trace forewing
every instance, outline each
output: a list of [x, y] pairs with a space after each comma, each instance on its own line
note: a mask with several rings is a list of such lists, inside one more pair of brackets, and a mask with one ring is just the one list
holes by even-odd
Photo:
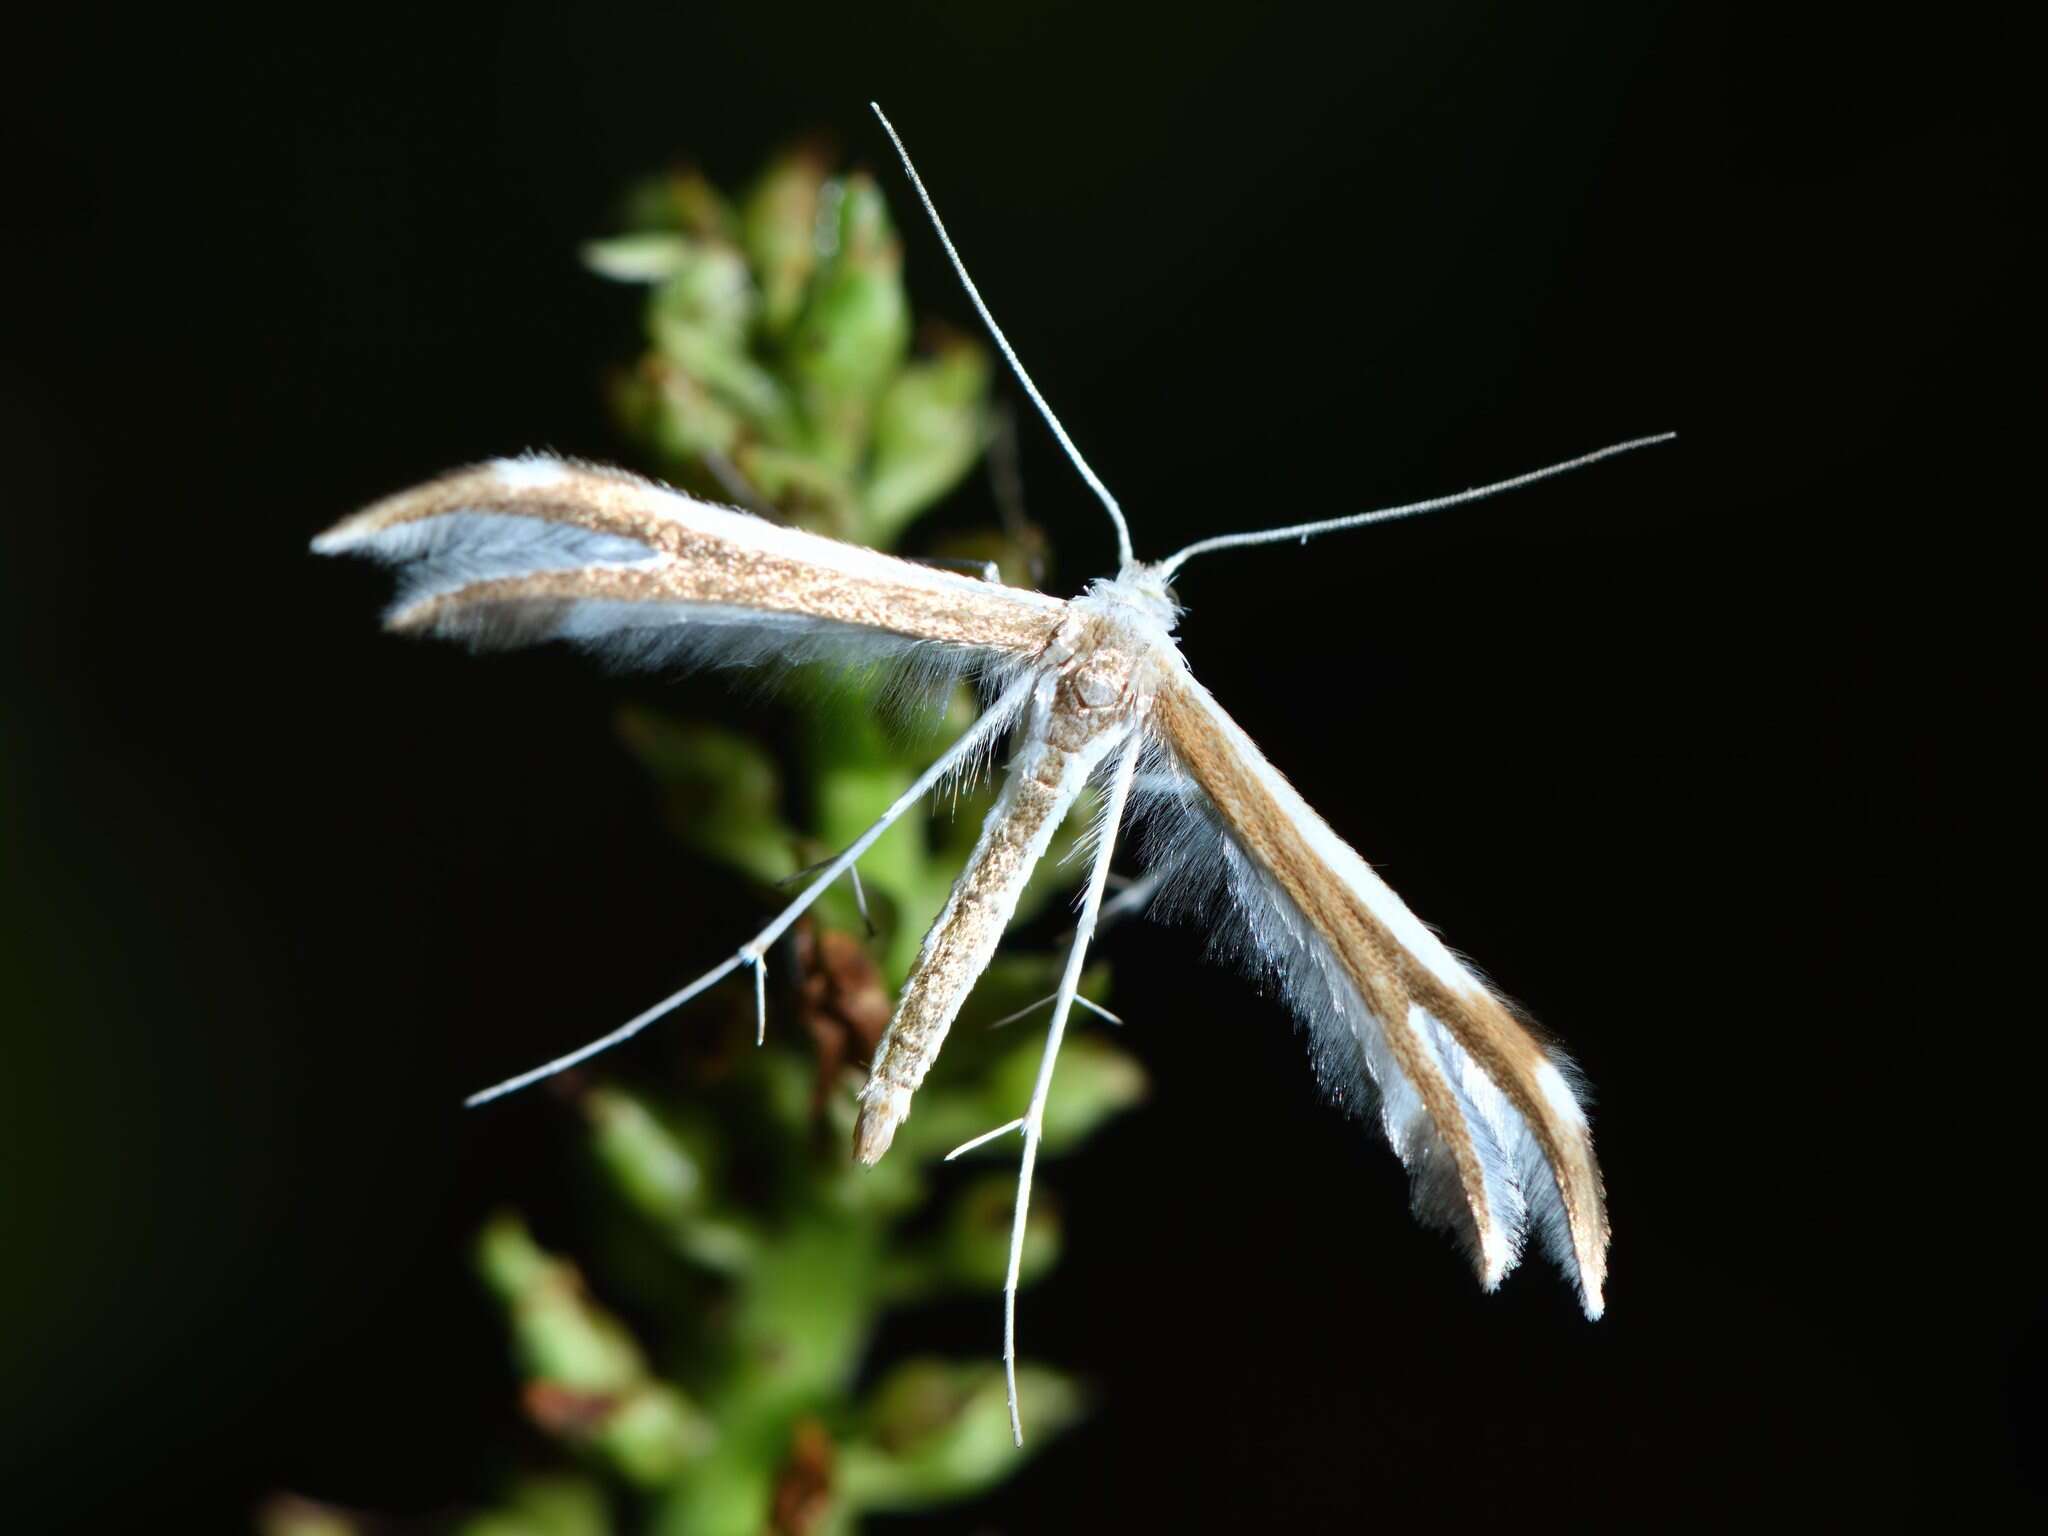
[[1034, 656], [1058, 627], [1066, 605], [1058, 599], [927, 567], [700, 501], [620, 470], [534, 455], [464, 469], [386, 499], [336, 525], [313, 542], [315, 552], [362, 554], [399, 567], [399, 596], [385, 617], [388, 626], [501, 647], [564, 638], [628, 665], [684, 664], [751, 665], [815, 659], [915, 660], [941, 672]]
[[1608, 1232], [1602, 1181], [1568, 1062], [1545, 1048], [1494, 993], [1465, 967], [1303, 800], [1199, 683], [1179, 672], [1161, 689], [1151, 718], [1157, 758], [1146, 780], [1151, 820], [1147, 845], [1165, 869], [1165, 901], [1197, 901], [1220, 876], [1245, 923], [1238, 936], [1250, 964], [1274, 977], [1309, 1026], [1319, 1073], [1334, 1095], [1355, 1105], [1376, 1085], [1383, 1128], [1413, 1177], [1417, 1214], [1452, 1227], [1466, 1242], [1489, 1290], [1514, 1263], [1532, 1225], [1577, 1285], [1588, 1316], [1601, 1314]]

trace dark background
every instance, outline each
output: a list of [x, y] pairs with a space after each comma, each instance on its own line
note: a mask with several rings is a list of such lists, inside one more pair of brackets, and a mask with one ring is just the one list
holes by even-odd
[[[1679, 443], [1444, 519], [1191, 567], [1184, 646], [1198, 674], [1411, 903], [1564, 1037], [1592, 1078], [1616, 1228], [1609, 1318], [1589, 1326], [1539, 1257], [1484, 1299], [1448, 1243], [1415, 1227], [1385, 1147], [1321, 1105], [1285, 1017], [1170, 929], [1119, 933], [1117, 996], [1157, 1084], [1152, 1103], [1051, 1175], [1072, 1233], [1067, 1260], [1024, 1306], [1029, 1351], [1091, 1378], [1102, 1410], [988, 1501], [929, 1529], [1349, 1527], [1374, 1516], [1671, 1521], [1793, 1509], [1837, 1515], [2040, 1500], [2041, 1321], [2018, 1041], [2038, 1030], [2029, 943], [1996, 938], [2000, 871], [2026, 868], [2005, 796], [2023, 780], [2038, 566], [2019, 552], [2040, 500], [2021, 475], [2040, 418], [2037, 205], [2017, 144], [2016, 45], [1954, 11], [1891, 31], [1864, 12], [1399, 0], [1338, 23], [1288, 11], [1123, 13], [1085, 6], [509, 8], [486, 17], [277, 12], [263, 27], [80, 19], [17, 38], [7, 101], [9, 341], [0, 360], [5, 646], [1, 1349], [7, 1500], [51, 1528], [190, 1518], [234, 1530], [271, 1488], [408, 1514], [484, 1495], [518, 1448], [501, 1339], [463, 1264], [468, 1233], [496, 1203], [558, 1208], [568, 1127], [544, 1097], [463, 1116], [458, 1095], [639, 1006], [708, 962], [691, 884], [609, 722], [622, 697], [702, 698], [544, 653], [483, 661], [378, 635], [379, 578], [309, 559], [306, 538], [364, 500], [464, 460], [535, 445], [617, 457], [598, 381], [637, 346], [635, 302], [575, 266], [627, 177], [687, 156], [730, 184], [812, 128], [887, 174], [867, 98], [891, 109], [1002, 320], [1154, 556], [1195, 537], [1449, 490], [1665, 427]], [[1108, 530], [1042, 430], [1022, 424], [1029, 501], [1064, 556], [1054, 591], [1107, 568]], [[893, 1347], [995, 1350], [994, 1296], [891, 1333]], [[895, 180], [919, 310], [970, 317]]]

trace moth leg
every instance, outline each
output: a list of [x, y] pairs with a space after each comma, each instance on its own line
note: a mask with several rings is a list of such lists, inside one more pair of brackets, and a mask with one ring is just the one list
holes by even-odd
[[1124, 813], [1142, 745], [1142, 731], [1134, 730], [1121, 758], [1104, 815], [1101, 835], [1074, 938], [1060, 983], [1040, 1067], [1022, 1124], [1024, 1141], [1014, 1210], [1004, 1294], [1004, 1363], [1009, 1416], [1015, 1444], [1023, 1445], [1016, 1385], [1015, 1316], [1030, 1192], [1054, 1067], [1101, 908], [1117, 831]]
[[750, 961], [754, 974], [757, 1015], [757, 1047], [765, 1045], [766, 1015], [766, 959], [756, 946], [750, 946], [741, 952]]
[[1102, 924], [1111, 924], [1145, 908], [1149, 905], [1162, 884], [1160, 871], [1154, 870], [1134, 880], [1128, 881], [1118, 893], [1105, 904], [1101, 914]]
[[1026, 1122], [1020, 1117], [976, 1136], [947, 1153], [943, 1160], [950, 1162], [976, 1149], [1023, 1127]]
[[[1057, 1000], [1057, 992], [1039, 999], [987, 1025], [991, 1029], [1002, 1028], [1027, 1016], [1042, 1007]], [[1077, 992], [1074, 1002], [1110, 1023], [1120, 1027], [1125, 1022], [1121, 1017]]]
[[[877, 929], [871, 916], [857, 864], [846, 866], [846, 874], [850, 882], [858, 914], [870, 939], [876, 937]], [[810, 877], [823, 870], [830, 861], [826, 860], [813, 864], [777, 882], [778, 888], [785, 888]]]
[[857, 910], [869, 938], [875, 937], [877, 930], [870, 914], [864, 888], [856, 864], [848, 866], [847, 873], [851, 883]]
[[1032, 690], [1034, 679], [1028, 675], [1015, 682], [845, 851], [823, 868], [815, 880], [747, 943], [717, 966], [607, 1034], [549, 1062], [471, 1095], [464, 1104], [473, 1108], [572, 1067], [624, 1041], [725, 978], [742, 965], [752, 966], [756, 977], [757, 1037], [765, 1036], [765, 954], [796, 921], [898, 819], [951, 772], [969, 760], [1010, 724]]

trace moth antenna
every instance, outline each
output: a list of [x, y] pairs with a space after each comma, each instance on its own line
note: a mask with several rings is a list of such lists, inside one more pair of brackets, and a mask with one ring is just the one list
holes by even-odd
[[948, 258], [978, 314], [1016, 378], [1054, 434], [1071, 462], [1104, 506], [1115, 526], [1121, 564], [1132, 564], [1134, 555], [1126, 519], [1116, 499], [1088, 464], [1028, 374], [976, 287], [911, 159], [900, 136], [876, 102], [869, 105], [888, 136]]
[[1014, 1444], [1021, 1446], [1023, 1439], [1016, 1385], [1015, 1319], [1030, 1193], [1054, 1068], [1101, 908], [1118, 828], [1125, 811], [1143, 743], [1142, 733], [1134, 733], [1117, 769], [1102, 822], [1102, 831], [1073, 941], [1061, 979], [1045, 1047], [1022, 1126], [1024, 1139], [1013, 1218], [1005, 1286], [1004, 1361], [1008, 1405]]
[[1415, 502], [1322, 521], [1268, 530], [1218, 536], [1198, 541], [1171, 555], [1156, 568], [1161, 580], [1169, 580], [1192, 557], [1220, 550], [1298, 539], [1303, 540], [1324, 534], [1427, 513], [1486, 498], [1591, 465], [1599, 461], [1631, 451], [1675, 439], [1676, 432], [1666, 432], [1618, 443], [1573, 459], [1465, 491]]
[[717, 966], [607, 1034], [553, 1060], [467, 1097], [465, 1107], [477, 1107], [565, 1070], [633, 1037], [647, 1026], [713, 986], [744, 964], [754, 968], [758, 1044], [765, 1036], [765, 954], [832, 883], [852, 867], [897, 819], [1011, 723], [1029, 696], [1034, 680], [1028, 675], [1013, 685], [843, 852], [823, 868], [815, 880], [747, 943]]

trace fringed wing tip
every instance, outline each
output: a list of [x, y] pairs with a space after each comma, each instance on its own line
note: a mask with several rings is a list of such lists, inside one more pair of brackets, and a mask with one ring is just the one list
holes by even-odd
[[1455, 993], [1441, 991], [1428, 1008], [1414, 1002], [1400, 1010], [1397, 991], [1377, 978], [1392, 995], [1375, 1006], [1339, 1005], [1381, 1094], [1382, 1126], [1413, 1180], [1413, 1208], [1420, 1221], [1449, 1230], [1466, 1250], [1484, 1292], [1492, 1293], [1519, 1261], [1529, 1239], [1537, 1238], [1575, 1288], [1588, 1319], [1601, 1317], [1609, 1230], [1602, 1180], [1574, 1073], [1535, 1043], [1505, 1003], [1476, 980]]
[[1482, 1290], [1489, 1294], [1497, 1291], [1506, 1275], [1516, 1262], [1516, 1256], [1496, 1232], [1491, 1232], [1480, 1239], [1473, 1257]]
[[310, 545], [312, 552], [321, 555], [340, 555], [359, 553], [376, 558], [390, 558], [376, 548], [376, 538], [397, 520], [399, 510], [422, 499], [423, 493], [452, 477], [444, 476], [437, 480], [382, 499], [347, 516], [313, 538]]
[[365, 514], [359, 513], [344, 519], [314, 537], [310, 542], [310, 552], [321, 555], [339, 555], [349, 553], [359, 548], [368, 537], [368, 531], [362, 527]]
[[388, 631], [396, 633], [432, 633], [441, 628], [448, 605], [440, 596], [427, 596], [414, 599], [401, 599], [388, 607], [382, 615], [382, 625]]
[[[1585, 1243], [1574, 1240], [1568, 1260], [1562, 1266], [1588, 1321], [1598, 1321], [1605, 1313], [1604, 1291], [1607, 1233], [1604, 1223], [1598, 1234], [1589, 1234]], [[1462, 1243], [1472, 1264], [1483, 1293], [1496, 1294], [1509, 1272], [1515, 1268], [1521, 1257], [1518, 1247], [1507, 1240], [1496, 1226], [1482, 1230], [1469, 1223], [1459, 1223]]]
[[[1599, 1320], [1605, 1311], [1604, 1292], [1608, 1231], [1603, 1217], [1597, 1232], [1581, 1232], [1574, 1223], [1567, 1245], [1552, 1243], [1553, 1254], [1578, 1296], [1587, 1320]], [[1468, 1207], [1458, 1213], [1463, 1220], [1447, 1223], [1419, 1209], [1418, 1213], [1428, 1224], [1453, 1226], [1474, 1267], [1482, 1292], [1496, 1293], [1507, 1275], [1521, 1261], [1520, 1242], [1507, 1237], [1497, 1225], [1478, 1226], [1475, 1213]]]
[[1371, 1102], [1359, 1089], [1376, 1088], [1381, 1129], [1411, 1175], [1415, 1214], [1459, 1239], [1487, 1292], [1496, 1289], [1534, 1235], [1574, 1284], [1588, 1318], [1603, 1313], [1607, 1228], [1604, 1193], [1588, 1124], [1569, 1071], [1480, 979], [1463, 966], [1311, 808], [1201, 686], [1184, 677], [1161, 691], [1154, 715], [1166, 752], [1149, 813], [1158, 819], [1147, 851], [1182, 910], [1199, 910], [1203, 893], [1220, 882], [1243, 922], [1237, 953], [1271, 975], [1308, 1027], [1318, 1074], [1345, 1104]]
[[[1597, 1321], [1604, 1315], [1605, 1306], [1604, 1293], [1611, 1228], [1606, 1215], [1603, 1186], [1601, 1190], [1601, 1208], [1584, 1230], [1574, 1229], [1573, 1255], [1576, 1261], [1576, 1279], [1583, 1310], [1588, 1320]], [[1592, 1177], [1599, 1183], [1600, 1175], [1596, 1165]]]
[[621, 472], [576, 463], [550, 455], [531, 454], [489, 460], [457, 469], [381, 499], [339, 521], [310, 541], [313, 553], [331, 555], [359, 552], [380, 558], [393, 558], [392, 553], [375, 548], [378, 536], [407, 521], [468, 507], [477, 510], [560, 486], [580, 475], [615, 481], [627, 479]]
[[1550, 1110], [1550, 1134], [1557, 1140], [1544, 1149], [1549, 1172], [1557, 1187], [1562, 1231], [1555, 1232], [1550, 1245], [1556, 1259], [1576, 1283], [1587, 1319], [1598, 1320], [1604, 1313], [1604, 1288], [1611, 1231], [1604, 1180], [1592, 1143], [1578, 1074], [1571, 1064], [1546, 1053], [1532, 1072], [1536, 1093]]
[[[1511, 1008], [1475, 978], [1465, 989], [1437, 998], [1429, 1009], [1410, 1003], [1406, 1020], [1410, 1041], [1428, 1046], [1426, 1051], [1392, 1049], [1377, 1073], [1385, 1093], [1390, 1073], [1400, 1073], [1400, 1084], [1388, 1098], [1389, 1136], [1415, 1177], [1415, 1210], [1425, 1221], [1448, 1227], [1463, 1240], [1484, 1291], [1493, 1292], [1535, 1237], [1573, 1285], [1588, 1319], [1601, 1317], [1609, 1233], [1604, 1187], [1574, 1071], [1537, 1044]], [[1429, 1149], [1421, 1162], [1407, 1149]]]

